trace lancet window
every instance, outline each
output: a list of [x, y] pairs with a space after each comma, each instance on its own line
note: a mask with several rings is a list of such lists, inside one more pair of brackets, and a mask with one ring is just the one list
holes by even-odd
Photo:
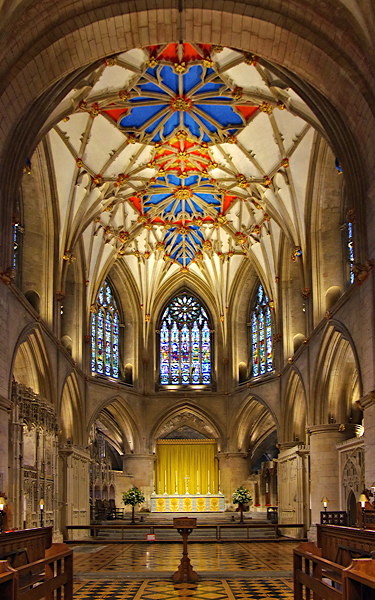
[[271, 311], [268, 298], [264, 291], [263, 287], [260, 283], [257, 290], [256, 299], [253, 306], [251, 314], [251, 335], [251, 376], [256, 377], [273, 371], [273, 352], [272, 329], [272, 324]]
[[355, 277], [354, 269], [355, 257], [354, 250], [353, 227], [353, 222], [348, 221], [346, 225], [347, 231], [347, 254], [349, 265], [349, 280], [351, 284], [354, 283]]
[[198, 299], [187, 293], [181, 293], [173, 298], [162, 314], [160, 325], [160, 385], [209, 385], [212, 380], [212, 355], [211, 332], [208, 314]]
[[105, 281], [98, 294], [95, 309], [92, 314], [91, 323], [91, 369], [93, 373], [115, 378], [119, 378], [119, 314], [113, 292], [109, 283]]

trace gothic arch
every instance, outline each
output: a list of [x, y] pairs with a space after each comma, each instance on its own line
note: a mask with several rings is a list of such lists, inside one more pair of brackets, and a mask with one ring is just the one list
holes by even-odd
[[155, 450], [156, 441], [161, 438], [177, 430], [182, 427], [186, 426], [196, 431], [205, 437], [217, 440], [218, 446], [218, 450], [222, 451], [224, 440], [224, 435], [216, 420], [202, 409], [187, 402], [180, 402], [174, 409], [165, 411], [159, 418], [150, 432], [150, 443], [154, 452]]
[[119, 395], [105, 400], [98, 405], [88, 421], [87, 434], [87, 440], [92, 427], [98, 419], [104, 421], [105, 428], [113, 434], [112, 445], [121, 453], [135, 454], [142, 451], [142, 434], [137, 423], [137, 418], [125, 399]]
[[44, 342], [40, 330], [28, 327], [20, 336], [13, 358], [13, 363], [11, 371], [13, 380], [31, 389], [42, 398], [53, 404], [55, 401], [51, 391], [53, 387], [50, 379], [52, 371], [47, 354]]
[[300, 373], [293, 369], [290, 374], [287, 384], [284, 397], [284, 409], [282, 412], [283, 418], [282, 427], [282, 442], [288, 442], [294, 441], [305, 443], [306, 439], [307, 411], [306, 394], [303, 382]]
[[59, 415], [60, 417], [60, 439], [64, 442], [68, 441], [75, 445], [83, 446], [83, 435], [84, 427], [82, 415], [82, 405], [81, 396], [76, 375], [72, 373], [66, 378], [62, 392]]
[[234, 440], [232, 444], [236, 444], [234, 449], [239, 452], [248, 452], [252, 455], [260, 444], [273, 432], [278, 429], [278, 424], [276, 419], [270, 408], [258, 397], [252, 395], [244, 400], [233, 423], [230, 428], [229, 437]]
[[315, 401], [314, 424], [334, 422], [345, 423], [349, 421], [358, 422], [362, 418], [355, 402], [360, 398], [362, 387], [358, 360], [355, 348], [352, 340], [345, 328], [339, 323], [332, 322], [325, 330], [315, 369], [315, 381], [313, 386]]
[[312, 233], [309, 260], [311, 267], [311, 282], [309, 286], [313, 291], [313, 321], [315, 325], [321, 320], [326, 311], [331, 309], [335, 302], [342, 294], [345, 288], [344, 274], [345, 270], [344, 263], [346, 258], [343, 251], [342, 230], [344, 207], [344, 182], [343, 178], [336, 169], [332, 151], [324, 139], [317, 139], [314, 152], [315, 155], [311, 165], [312, 175], [312, 183], [309, 190], [308, 205], [308, 223]]

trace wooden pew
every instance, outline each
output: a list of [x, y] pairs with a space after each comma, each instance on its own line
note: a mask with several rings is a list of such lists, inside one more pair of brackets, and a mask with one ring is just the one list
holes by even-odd
[[0, 593], [1, 600], [48, 600], [53, 597], [64, 597], [64, 600], [72, 600], [73, 594], [73, 565], [72, 552], [66, 544], [52, 544], [52, 527], [9, 532], [0, 535]]
[[317, 525], [317, 546], [321, 548], [323, 557], [336, 563], [348, 566], [354, 558], [368, 558], [375, 557], [375, 531], [371, 530], [331, 525]]
[[331, 525], [318, 525], [318, 546], [311, 542], [301, 543], [294, 551], [294, 600], [300, 600], [311, 598], [322, 600], [375, 600], [375, 531]]

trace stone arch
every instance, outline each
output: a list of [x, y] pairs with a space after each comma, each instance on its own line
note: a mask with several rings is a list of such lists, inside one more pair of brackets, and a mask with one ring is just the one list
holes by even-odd
[[316, 136], [311, 165], [311, 185], [308, 191], [308, 225], [311, 231], [311, 246], [309, 250], [309, 262], [311, 266], [311, 288], [313, 292], [313, 317], [314, 325], [319, 322], [327, 310], [330, 310], [345, 289], [344, 275], [345, 271], [345, 259], [342, 238], [342, 226], [346, 192], [344, 179], [335, 168], [335, 158], [325, 139], [320, 139]]
[[218, 451], [221, 451], [224, 443], [224, 435], [216, 420], [202, 409], [187, 402], [182, 401], [172, 410], [165, 411], [159, 418], [150, 432], [150, 442], [152, 446], [152, 451], [155, 452], [156, 444], [157, 440], [181, 428], [186, 426], [196, 431], [204, 437], [217, 440], [218, 447]]
[[274, 414], [268, 406], [258, 397], [251, 395], [243, 401], [235, 420], [231, 426], [229, 436], [233, 440], [233, 451], [248, 453], [250, 457], [253, 457], [258, 447], [260, 446], [278, 430], [278, 424]]
[[282, 442], [292, 442], [305, 443], [306, 439], [307, 411], [306, 394], [303, 382], [300, 373], [293, 369], [289, 377], [286, 388], [284, 398], [283, 422], [281, 426], [282, 434]]
[[83, 445], [83, 422], [81, 408], [82, 405], [81, 398], [77, 377], [75, 373], [71, 373], [66, 379], [63, 387], [60, 406], [60, 438], [63, 443], [69, 442], [75, 445]]
[[31, 389], [42, 398], [53, 404], [56, 402], [51, 390], [54, 389], [50, 378], [52, 371], [41, 332], [37, 329], [33, 329], [27, 328], [20, 337], [13, 357], [12, 374], [14, 380], [18, 383], [26, 387]]
[[127, 453], [128, 454], [138, 453], [143, 450], [142, 435], [139, 427], [137, 423], [137, 419], [127, 400], [120, 396], [108, 398], [98, 404], [89, 419], [86, 434], [88, 440], [92, 428], [97, 420], [103, 421], [105, 427], [113, 436], [111, 439], [111, 444], [121, 454]]
[[[182, 294], [192, 295], [199, 303], [205, 311], [207, 315], [210, 332], [210, 350], [211, 354], [210, 358], [211, 370], [211, 387], [216, 385], [216, 373], [218, 373], [217, 362], [222, 346], [222, 337], [220, 333], [221, 328], [219, 324], [217, 305], [215, 301], [207, 302], [211, 298], [207, 298], [207, 294], [201, 294], [202, 286], [186, 285], [187, 281], [184, 277], [182, 280], [176, 281], [174, 286], [163, 286], [163, 290], [160, 295], [160, 299], [157, 310], [155, 310], [155, 329], [153, 330], [155, 334], [155, 364], [156, 380], [159, 381], [160, 367], [160, 325], [163, 313], [175, 296]], [[190, 282], [195, 278], [191, 278]]]
[[[361, 182], [365, 182], [361, 161], [371, 160], [371, 152], [358, 148], [358, 159], [352, 151], [352, 135], [372, 146], [372, 142], [367, 135], [372, 94], [367, 82], [366, 42], [359, 27], [353, 25], [350, 12], [341, 5], [332, 26], [332, 12], [311, 2], [300, 11], [296, 5], [292, 15], [288, 8], [276, 3], [271, 11], [258, 2], [250, 6], [244, 2], [237, 2], [228, 10], [223, 12], [193, 7], [185, 8], [183, 37], [192, 37], [192, 41], [204, 41], [217, 44], [224, 43], [253, 52], [277, 65], [283, 63], [284, 72], [290, 75], [291, 84], [299, 87], [311, 106], [321, 102], [320, 116], [328, 129], [328, 135], [334, 139], [345, 165], [352, 197], [363, 197]], [[132, 47], [178, 39], [177, 28], [181, 25], [177, 9], [173, 6], [169, 12], [169, 20], [165, 23], [165, 7], [144, 11], [141, 7], [133, 11], [118, 1], [105, 8], [99, 0], [91, 6], [90, 11], [84, 10], [79, 1], [60, 6], [60, 11], [65, 10], [64, 26], [59, 22], [60, 12], [52, 15], [42, 9], [44, 3], [40, 0], [32, 5], [23, 3], [22, 9], [8, 16], [9, 31], [19, 33], [6, 40], [8, 50], [3, 68], [8, 70], [3, 80], [2, 97], [6, 109], [13, 94], [8, 92], [7, 85], [11, 83], [13, 92], [18, 97], [15, 109], [3, 123], [2, 137], [5, 141], [4, 156], [12, 156], [11, 162], [4, 160], [4, 173], [10, 175], [1, 179], [11, 198], [19, 180], [15, 176], [24, 155], [42, 132], [41, 125], [56, 104], [57, 98], [61, 98], [72, 84], [74, 73], [95, 61]], [[337, 50], [332, 40], [342, 39], [342, 32], [351, 38], [347, 53]], [[32, 126], [27, 129], [16, 117], [22, 113]], [[89, 44], [93, 37], [93, 22], [101, 43]], [[354, 115], [350, 108], [354, 104], [361, 107], [360, 116]], [[21, 68], [17, 63], [18, 58], [27, 54], [28, 59]], [[200, 23], [211, 24], [214, 18], [217, 26], [201, 28]], [[320, 23], [315, 33], [309, 26], [311, 22]], [[352, 102], [343, 106], [342, 97], [352, 98]], [[51, 68], [38, 69], [39, 60]], [[238, 37], [238, 22], [240, 18], [242, 35]], [[57, 66], [55, 59], [57, 52], [62, 58]], [[12, 145], [14, 152], [10, 153], [9, 140], [15, 140]], [[339, 112], [346, 113], [341, 123]], [[154, 26], [144, 26], [144, 20]], [[35, 27], [28, 27], [31, 19]], [[349, 127], [343, 126], [346, 118]], [[73, 18], [79, 13], [80, 20]], [[41, 33], [48, 30], [48, 36]], [[85, 45], [85, 55], [81, 51]]]
[[323, 338], [315, 369], [315, 380], [313, 388], [315, 400], [314, 423], [345, 423], [351, 421], [355, 423], [361, 421], [361, 415], [356, 403], [360, 397], [362, 388], [358, 358], [353, 341], [346, 330], [338, 323], [332, 322], [326, 329]]

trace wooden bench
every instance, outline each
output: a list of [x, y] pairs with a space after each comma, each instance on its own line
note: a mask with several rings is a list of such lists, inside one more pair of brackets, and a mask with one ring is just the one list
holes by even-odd
[[52, 528], [38, 528], [5, 533], [0, 535], [0, 600], [34, 600], [49, 599], [53, 597], [62, 597], [66, 600], [72, 600], [73, 592], [73, 565], [72, 552], [66, 544], [52, 544]]
[[294, 551], [294, 600], [304, 600], [312, 597], [321, 600], [375, 600], [375, 532], [361, 529], [344, 527], [332, 525], [318, 525], [318, 546], [311, 542], [301, 543]]

